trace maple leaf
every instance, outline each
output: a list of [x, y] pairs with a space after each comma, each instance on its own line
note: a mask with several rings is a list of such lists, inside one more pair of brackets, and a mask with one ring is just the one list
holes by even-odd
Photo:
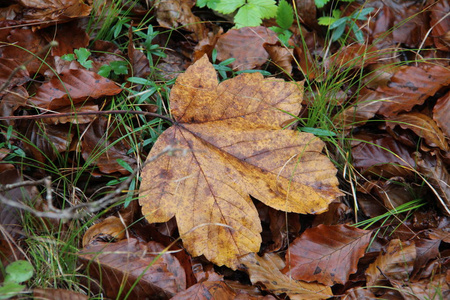
[[321, 153], [324, 143], [312, 134], [282, 129], [282, 125], [301, 111], [302, 85], [277, 79], [264, 79], [260, 73], [243, 74], [219, 84], [212, 64], [205, 55], [177, 79], [170, 96], [171, 111], [175, 123], [161, 135], [153, 147], [149, 157], [156, 155], [169, 145], [186, 150], [185, 155], [163, 156], [146, 165], [142, 172], [142, 183], [140, 189], [140, 204], [149, 222], [165, 222], [175, 216], [184, 245], [193, 256], [203, 255], [216, 264], [236, 267], [238, 256], [258, 251], [261, 243], [261, 226], [257, 211], [249, 195], [278, 210], [300, 213], [316, 213], [325, 211], [329, 203], [340, 195], [335, 168], [326, 156]]

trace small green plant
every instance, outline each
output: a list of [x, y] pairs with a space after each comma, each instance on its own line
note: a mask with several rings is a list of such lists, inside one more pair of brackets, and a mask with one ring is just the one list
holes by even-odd
[[286, 0], [281, 0], [278, 7], [276, 16], [276, 20], [278, 27], [276, 25], [268, 28], [272, 30], [277, 33], [280, 40], [285, 46], [288, 46], [288, 41], [290, 37], [294, 34], [288, 29], [292, 26], [294, 19], [294, 12], [292, 7], [288, 4]]
[[34, 272], [33, 266], [27, 261], [22, 260], [18, 260], [8, 265], [5, 269], [6, 275], [3, 283], [0, 287], [0, 299], [8, 299], [17, 295], [25, 289], [25, 285], [19, 284], [29, 280], [33, 276]]
[[150, 67], [154, 65], [153, 56], [162, 57], [162, 58], [166, 57], [166, 55], [160, 45], [156, 44], [153, 43], [153, 39], [159, 34], [159, 31], [155, 31], [154, 32], [152, 24], [147, 27], [147, 32], [145, 32], [141, 29], [133, 27], [133, 33], [137, 35], [139, 38], [143, 39], [143, 43], [142, 44], [144, 48], [144, 53], [146, 53], [146, 56], [150, 63]]
[[235, 27], [237, 28], [257, 26], [261, 25], [263, 19], [275, 17], [277, 13], [277, 7], [274, 0], [199, 0], [196, 5], [201, 8], [206, 6], [211, 9], [223, 14], [231, 14], [235, 12], [234, 19]]
[[[128, 73], [128, 63], [124, 61], [112, 61], [110, 64], [104, 65], [99, 68], [98, 74], [104, 77], [118, 77], [116, 76], [124, 75]], [[88, 69], [92, 68], [93, 61], [87, 59], [90, 57], [91, 53], [88, 49], [84, 48], [78, 48], [80, 49], [75, 49], [73, 54], [65, 54], [60, 58], [67, 61], [72, 61], [77, 60], [84, 68]]]
[[7, 139], [5, 141], [0, 143], [0, 149], [5, 148], [9, 150], [11, 152], [2, 160], [5, 161], [9, 161], [17, 157], [21, 157], [22, 158], [26, 156], [26, 154], [22, 149], [15, 145], [11, 141], [13, 130], [13, 126], [9, 126], [7, 130], [5, 138]]
[[88, 59], [91, 54], [91, 53], [88, 49], [84, 48], [78, 48], [80, 49], [75, 49], [73, 54], [66, 54], [61, 57], [61, 59], [68, 61], [72, 61], [77, 60], [81, 65], [87, 69], [93, 68], [92, 67], [92, 60], [88, 60]]
[[321, 17], [317, 20], [320, 25], [329, 26], [329, 30], [333, 30], [331, 38], [332, 42], [339, 40], [343, 35], [346, 27], [349, 26], [352, 30], [358, 43], [364, 43], [364, 37], [362, 32], [356, 23], [357, 20], [367, 20], [367, 15], [375, 9], [372, 7], [370, 8], [365, 8], [359, 11], [356, 11], [349, 16], [345, 17], [341, 17], [341, 10], [333, 10], [331, 17]]

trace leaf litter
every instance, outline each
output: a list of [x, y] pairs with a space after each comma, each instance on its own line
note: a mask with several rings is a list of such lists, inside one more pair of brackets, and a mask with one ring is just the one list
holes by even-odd
[[[102, 293], [111, 298], [135, 297], [187, 299], [193, 297], [235, 299], [324, 299], [329, 297], [419, 299], [446, 298], [450, 294], [448, 265], [449, 215], [448, 37], [448, 1], [368, 1], [364, 8], [374, 8], [367, 19], [354, 21], [366, 40], [364, 45], [354, 43], [356, 28], [345, 27], [346, 39], [327, 45], [324, 27], [317, 24], [317, 17], [332, 13], [330, 5], [317, 8], [314, 1], [294, 1], [299, 18], [290, 25], [268, 18], [258, 27], [233, 28], [211, 10], [194, 6], [195, 0], [168, 1], [126, 4], [125, 9], [134, 14], [132, 24], [120, 14], [112, 32], [101, 31], [105, 10], [115, 15], [113, 6], [105, 2], [100, 9], [90, 1], [20, 1], [0, 7], [0, 67], [1, 128], [0, 149], [2, 195], [12, 195], [27, 180], [39, 181], [50, 174], [52, 197], [44, 197], [49, 186], [37, 185], [41, 195], [30, 199], [13, 196], [14, 206], [1, 202], [0, 245], [3, 267], [33, 251], [33, 236], [41, 245], [64, 245], [69, 231], [79, 227], [70, 251], [55, 249], [59, 256], [77, 251], [79, 269], [67, 272], [88, 275], [87, 287], [68, 291], [64, 281], [44, 280], [46, 284], [33, 289], [34, 296], [84, 298]], [[135, 201], [117, 199], [114, 206], [80, 224], [77, 220], [39, 218], [42, 225], [30, 230], [30, 224], [24, 223], [24, 206], [42, 212], [70, 206], [81, 211], [107, 193], [129, 197]], [[314, 109], [321, 100], [330, 105], [330, 127], [323, 129], [317, 124], [295, 130], [304, 118], [314, 118]], [[61, 55], [75, 53], [81, 48], [88, 49], [92, 68], [87, 69], [78, 61], [63, 61]], [[345, 17], [355, 15], [362, 6], [357, 2], [334, 7]], [[146, 25], [153, 28], [151, 39], [138, 34], [137, 21], [153, 17]], [[229, 58], [235, 58], [227, 70], [228, 79], [219, 83], [216, 73]], [[265, 78], [258, 73], [234, 75], [247, 69], [271, 71], [275, 75]], [[331, 81], [340, 85], [332, 92], [320, 90]], [[343, 156], [335, 145], [341, 136], [346, 144]], [[127, 72], [114, 73], [114, 65], [126, 66]], [[172, 79], [180, 72], [177, 80], [158, 87], [162, 80]], [[109, 79], [96, 74], [107, 66]], [[87, 15], [102, 21], [86, 25]], [[45, 232], [50, 228], [62, 228], [58, 234]], [[147, 99], [128, 106], [133, 101], [139, 101], [143, 90]], [[315, 136], [310, 133], [330, 132], [334, 134]], [[48, 48], [53, 39], [60, 45]], [[52, 270], [50, 264], [37, 269]], [[65, 272], [54, 277], [67, 278]], [[278, 31], [269, 29], [284, 24]], [[172, 127], [162, 121], [170, 119]]]

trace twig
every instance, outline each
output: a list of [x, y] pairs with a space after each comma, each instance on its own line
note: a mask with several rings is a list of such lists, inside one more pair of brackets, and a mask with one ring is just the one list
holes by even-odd
[[[18, 183], [5, 185], [0, 187], [2, 192], [18, 187], [29, 186], [34, 186], [42, 184], [46, 185], [47, 193], [46, 198], [49, 209], [49, 211], [38, 211], [35, 209], [18, 201], [11, 200], [0, 194], [0, 203], [29, 212], [38, 217], [42, 217], [58, 219], [78, 219], [102, 209], [113, 203], [118, 201], [117, 197], [125, 190], [133, 178], [140, 170], [140, 168], [136, 168], [130, 176], [117, 187], [113, 192], [94, 202], [84, 203], [65, 209], [58, 209], [53, 206], [51, 192], [51, 182], [50, 178], [46, 178], [36, 181], [26, 181]], [[172, 155], [177, 152], [181, 152], [181, 156], [185, 154], [187, 150], [175, 148], [168, 146], [158, 154], [147, 159], [144, 165], [155, 160], [164, 155]]]
[[66, 117], [71, 117], [91, 115], [100, 115], [119, 114], [123, 115], [127, 114], [140, 115], [146, 115], [163, 119], [172, 123], [172, 124], [176, 122], [171, 118], [160, 114], [149, 112], [129, 110], [110, 110], [106, 111], [84, 112], [55, 113], [49, 114], [30, 115], [24, 116], [10, 116], [0, 117], [0, 120], [22, 120], [27, 119], [29, 120], [53, 118]]

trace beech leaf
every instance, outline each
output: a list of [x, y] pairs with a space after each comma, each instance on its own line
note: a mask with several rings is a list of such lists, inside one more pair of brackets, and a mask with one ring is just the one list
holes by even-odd
[[162, 156], [146, 165], [143, 170], [140, 191], [140, 204], [149, 222], [165, 222], [175, 216], [184, 246], [194, 256], [203, 255], [216, 264], [236, 267], [237, 257], [259, 250], [261, 239], [261, 226], [257, 211], [249, 195], [276, 209], [291, 212], [312, 214], [325, 211], [330, 203], [340, 195], [335, 167], [326, 156], [321, 153], [324, 143], [312, 134], [282, 129], [282, 124], [292, 118], [290, 114], [297, 115], [301, 107], [302, 85], [277, 79], [264, 79], [260, 73], [243, 74], [219, 84], [212, 64], [205, 55], [177, 79], [170, 96], [171, 111], [175, 123], [161, 135], [153, 147], [149, 157], [157, 155], [170, 145], [185, 151], [185, 155]]
[[364, 255], [364, 252], [370, 240], [371, 231], [363, 230], [345, 225], [337, 225], [329, 226], [320, 224], [318, 227], [308, 229], [289, 246], [289, 258], [288, 265], [282, 271], [289, 274], [294, 278], [298, 280], [311, 281], [316, 281], [330, 286], [339, 283], [343, 284], [347, 282], [349, 275], [356, 272], [359, 259]]

